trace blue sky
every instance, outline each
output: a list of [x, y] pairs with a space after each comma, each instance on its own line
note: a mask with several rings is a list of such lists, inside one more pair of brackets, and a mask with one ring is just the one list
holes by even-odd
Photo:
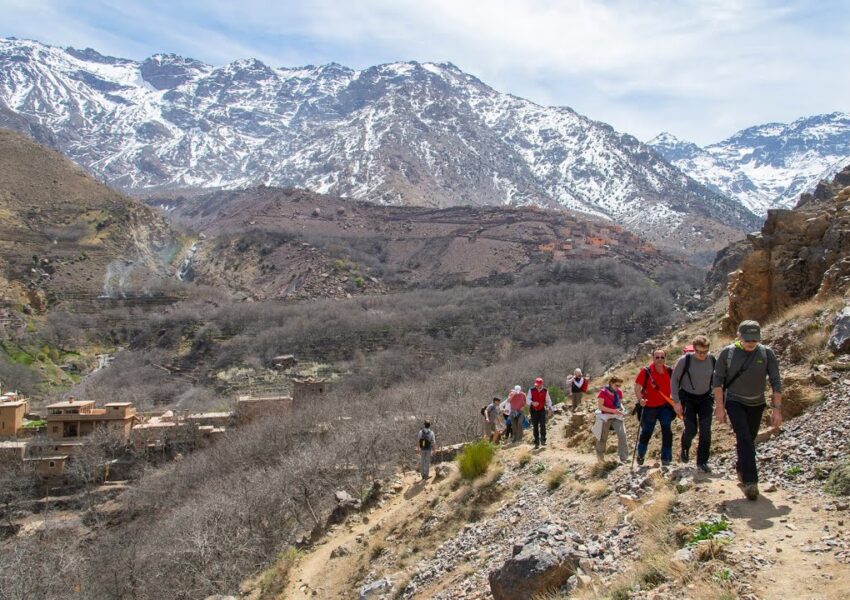
[[314, 0], [307, 2], [244, 0], [165, 1], [47, 0], [0, 0], [0, 36], [27, 37], [58, 46], [91, 47], [106, 54], [139, 60], [158, 52], [172, 52], [217, 65], [252, 56], [277, 67], [336, 62], [355, 68], [399, 60], [450, 61], [495, 88], [544, 104], [563, 105], [646, 140], [663, 130], [700, 144], [715, 142], [746, 126], [835, 111], [850, 111], [850, 42], [849, 1], [677, 0]]

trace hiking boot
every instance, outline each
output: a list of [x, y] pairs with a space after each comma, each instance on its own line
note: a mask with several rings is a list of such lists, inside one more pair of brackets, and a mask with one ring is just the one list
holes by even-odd
[[534, 445], [534, 449], [539, 449], [540, 446], [538, 442], [535, 442]]
[[662, 460], [661, 462], [661, 466], [664, 467], [668, 467], [670, 466], [672, 461], [670, 460]]
[[706, 463], [701, 463], [697, 465], [697, 468], [701, 471], [705, 473], [711, 473], [712, 471], [708, 464]]
[[680, 459], [679, 459], [681, 463], [688, 463], [689, 461], [689, 449], [682, 448], [680, 454]]
[[544, 447], [546, 447], [547, 444], [545, 440], [541, 442], [541, 446]]
[[642, 455], [638, 455], [636, 461], [639, 466], [643, 466], [644, 464], [644, 456]]
[[758, 499], [759, 495], [759, 491], [757, 483], [751, 483], [742, 485], [744, 494], [747, 500], [754, 501]]

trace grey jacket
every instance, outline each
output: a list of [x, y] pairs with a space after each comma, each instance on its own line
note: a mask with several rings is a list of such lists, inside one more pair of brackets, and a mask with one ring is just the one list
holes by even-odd
[[[756, 406], [764, 404], [765, 382], [767, 377], [773, 392], [781, 392], [781, 381], [778, 362], [774, 352], [768, 346], [762, 346], [764, 352], [763, 356], [757, 347], [746, 371], [738, 377], [728, 390], [726, 396], [727, 400], [733, 400], [745, 405]], [[731, 345], [723, 349], [718, 356], [713, 381], [713, 388], [723, 387], [725, 381], [735, 376], [751, 355], [742, 348], [736, 345]], [[729, 352], [732, 352], [731, 365], [727, 365]]]
[[700, 360], [691, 354], [690, 365], [687, 374], [683, 373], [688, 354], [681, 356], [677, 361], [673, 370], [671, 382], [671, 391], [672, 399], [676, 402], [680, 402], [679, 393], [680, 389], [697, 396], [701, 396], [711, 392], [714, 367], [710, 353], [704, 360]]

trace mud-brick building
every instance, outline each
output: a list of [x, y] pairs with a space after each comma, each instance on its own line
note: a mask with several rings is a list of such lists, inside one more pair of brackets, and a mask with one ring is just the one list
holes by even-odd
[[255, 419], [272, 416], [276, 414], [284, 414], [291, 410], [293, 403], [293, 397], [284, 395], [261, 397], [257, 397], [246, 395], [237, 397], [237, 405], [235, 414], [237, 422], [241, 424], [247, 423]]
[[48, 405], [47, 409], [48, 413], [45, 417], [48, 439], [57, 440], [68, 438], [81, 438], [89, 435], [99, 428], [107, 428], [120, 432], [127, 439], [132, 429], [136, 413], [132, 403], [122, 402], [107, 403], [101, 408], [96, 408], [94, 401], [84, 401], [69, 399], [69, 400]]
[[292, 400], [296, 405], [300, 405], [305, 402], [313, 401], [325, 395], [331, 391], [332, 385], [331, 381], [321, 378], [317, 379], [312, 377], [306, 378], [296, 378], [292, 379]]
[[0, 396], [0, 438], [12, 438], [17, 437], [19, 431], [23, 428], [24, 418], [29, 409], [29, 403], [27, 399], [15, 393], [8, 393]]

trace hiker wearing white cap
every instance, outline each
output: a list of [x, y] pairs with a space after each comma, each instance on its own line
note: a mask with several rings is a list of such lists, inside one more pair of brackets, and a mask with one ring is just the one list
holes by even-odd
[[509, 395], [508, 401], [511, 411], [510, 417], [511, 421], [512, 441], [517, 442], [521, 441], [523, 436], [523, 430], [524, 410], [526, 403], [526, 396], [522, 391], [521, 387], [516, 385]]
[[572, 412], [576, 411], [582, 399], [583, 395], [587, 391], [590, 378], [583, 375], [581, 368], [576, 368], [573, 374], [566, 379], [566, 386], [570, 391], [572, 402]]
[[534, 387], [529, 389], [526, 399], [527, 404], [530, 406], [530, 412], [534, 438], [534, 447], [539, 448], [541, 444], [546, 447], [546, 424], [547, 412], [551, 417], [552, 411], [552, 403], [551, 398], [547, 389], [543, 387], [544, 380], [538, 377], [534, 383]]

